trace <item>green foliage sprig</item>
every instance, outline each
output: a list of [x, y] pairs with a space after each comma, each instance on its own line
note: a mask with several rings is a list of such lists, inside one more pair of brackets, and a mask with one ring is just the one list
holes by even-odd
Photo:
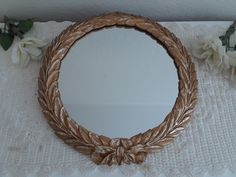
[[236, 43], [235, 46], [230, 46], [230, 37], [236, 30], [236, 20], [234, 23], [230, 25], [230, 26], [227, 30], [225, 34], [226, 35], [223, 35], [219, 37], [221, 41], [223, 46], [225, 46], [226, 50], [226, 52], [230, 50], [236, 50]]
[[33, 20], [31, 19], [22, 20], [18, 21], [17, 20], [9, 19], [9, 18], [5, 16], [4, 19], [4, 27], [2, 28], [0, 28], [0, 44], [4, 50], [8, 50], [12, 44], [14, 40], [15, 36], [20, 38], [21, 39], [22, 39], [24, 34], [30, 30], [33, 26]]

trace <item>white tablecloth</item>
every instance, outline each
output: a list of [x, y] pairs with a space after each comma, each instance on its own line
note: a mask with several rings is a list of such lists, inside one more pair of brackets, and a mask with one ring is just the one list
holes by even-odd
[[[236, 170], [236, 93], [235, 86], [220, 74], [209, 73], [205, 68], [205, 65], [194, 59], [196, 66], [197, 74], [199, 82], [199, 99], [197, 107], [192, 120], [183, 133], [171, 144], [166, 147], [159, 153], [150, 154], [145, 163], [138, 165], [129, 165], [108, 167], [104, 166], [97, 166], [90, 162], [90, 160], [75, 151], [56, 137], [43, 116], [37, 100], [37, 78], [41, 62], [31, 62], [27, 68], [23, 68], [13, 65], [10, 59], [11, 49], [6, 52], [0, 49], [0, 127], [0, 176], [8, 175], [14, 177], [25, 177], [30, 174], [39, 177], [51, 176], [55, 171], [66, 176], [78, 170], [80, 174], [92, 172], [95, 169], [105, 172], [112, 171], [116, 169], [121, 172], [124, 176], [130, 176], [138, 172], [151, 177], [158, 176], [160, 173], [167, 177], [172, 177], [191, 176], [200, 177], [206, 172], [214, 175], [222, 173], [227, 169], [234, 171]], [[162, 24], [175, 33], [182, 41], [191, 53], [191, 46], [203, 35], [214, 35], [219, 36], [227, 29], [231, 22], [166, 22]], [[34, 28], [28, 35], [50, 41], [72, 22], [48, 22], [46, 23], [35, 23]]]

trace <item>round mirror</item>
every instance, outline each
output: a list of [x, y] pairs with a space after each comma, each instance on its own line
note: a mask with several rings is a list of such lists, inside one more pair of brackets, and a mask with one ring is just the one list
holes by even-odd
[[91, 160], [97, 164], [117, 165], [134, 163], [138, 164], [144, 161], [148, 153], [158, 151], [173, 140], [184, 128], [189, 121], [197, 101], [197, 80], [194, 65], [186, 50], [175, 36], [165, 28], [158, 24], [142, 17], [118, 13], [114, 13], [103, 16], [95, 17], [89, 20], [69, 26], [50, 45], [44, 57], [38, 80], [38, 99], [44, 114], [57, 136], [83, 154], [90, 156]]
[[177, 71], [172, 58], [168, 54], [165, 49], [149, 36], [142, 32], [132, 29], [113, 27], [90, 33], [78, 41], [70, 48], [70, 52], [65, 57], [61, 65], [59, 80], [59, 87], [62, 102], [67, 111], [72, 118], [81, 125], [98, 134], [106, 135], [113, 138], [122, 137], [130, 137], [141, 132], [144, 132], [150, 128], [154, 127], [162, 122], [173, 107], [178, 94], [178, 78]]

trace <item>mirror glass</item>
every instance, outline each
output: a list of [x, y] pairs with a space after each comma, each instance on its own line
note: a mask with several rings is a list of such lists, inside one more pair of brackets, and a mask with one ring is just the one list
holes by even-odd
[[59, 80], [59, 88], [63, 104], [69, 114], [76, 122], [89, 130], [98, 134], [108, 136], [111, 138], [128, 138], [139, 133], [142, 133], [160, 124], [171, 110], [178, 95], [178, 79], [177, 70], [172, 59], [168, 54], [164, 48], [148, 35], [134, 29], [112, 27], [93, 32], [87, 35], [75, 43], [65, 57], [61, 65]]

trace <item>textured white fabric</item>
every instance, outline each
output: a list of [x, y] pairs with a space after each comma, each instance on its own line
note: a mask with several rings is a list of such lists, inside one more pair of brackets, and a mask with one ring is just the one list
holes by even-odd
[[[206, 172], [219, 175], [227, 168], [232, 171], [236, 170], [236, 92], [235, 87], [221, 74], [209, 73], [204, 64], [194, 60], [196, 67], [199, 83], [198, 104], [192, 120], [183, 133], [171, 144], [166, 147], [159, 153], [150, 154], [145, 162], [141, 165], [129, 165], [108, 167], [104, 166], [97, 166], [90, 162], [90, 160], [75, 151], [56, 137], [44, 118], [37, 100], [37, 80], [40, 64], [40, 62], [31, 62], [27, 68], [23, 68], [12, 64], [10, 58], [10, 49], [7, 53], [0, 49], [0, 123], [0, 176], [8, 175], [14, 177], [24, 177], [30, 174], [40, 177], [50, 176], [54, 172], [58, 172], [67, 176], [76, 170], [86, 173], [90, 172], [97, 168], [105, 172], [119, 169], [124, 175], [131, 176], [139, 171], [147, 177], [153, 177], [162, 174], [167, 177], [178, 177], [186, 175], [188, 177], [200, 177]], [[227, 29], [231, 22], [220, 22], [216, 23], [204, 22], [193, 23], [191, 22], [185, 22], [179, 23], [170, 22], [162, 24], [175, 33], [187, 47], [190, 52], [193, 45], [203, 35], [211, 34], [215, 35], [219, 35]], [[34, 30], [27, 35], [50, 41], [66, 27], [72, 22], [48, 22], [46, 23], [36, 23]]]

